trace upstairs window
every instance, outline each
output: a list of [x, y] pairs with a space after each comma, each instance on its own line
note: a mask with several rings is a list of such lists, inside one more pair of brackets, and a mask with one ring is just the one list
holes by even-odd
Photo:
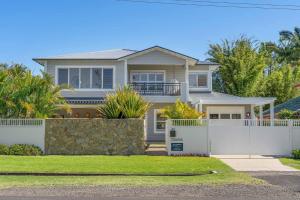
[[204, 72], [190, 72], [189, 75], [189, 87], [192, 88], [208, 88], [208, 73]]
[[64, 84], [66, 84], [73, 88], [78, 89], [113, 89], [114, 85], [113, 68], [106, 68], [98, 67], [96, 68], [58, 68], [57, 75], [57, 82], [59, 85]]
[[131, 81], [135, 83], [160, 83], [164, 82], [164, 72], [134, 72], [132, 73], [131, 74]]

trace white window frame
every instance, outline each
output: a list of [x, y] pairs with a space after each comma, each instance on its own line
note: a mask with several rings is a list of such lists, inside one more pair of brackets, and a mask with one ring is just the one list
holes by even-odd
[[[73, 90], [78, 91], [114, 91], [116, 86], [116, 73], [115, 66], [113, 65], [109, 66], [89, 65], [82, 66], [82, 65], [59, 65], [55, 66], [55, 84], [58, 85], [58, 71], [59, 69], [80, 68], [78, 69], [85, 68], [97, 68], [108, 69], [112, 69], [113, 71], [113, 82], [112, 89], [98, 88], [74, 88]], [[81, 83], [81, 70], [79, 70], [79, 87], [80, 87]], [[92, 85], [92, 70], [90, 70], [90, 85]], [[70, 83], [70, 70], [68, 70], [68, 86]], [[102, 71], [102, 88], [103, 86], [103, 69]], [[71, 89], [62, 89], [68, 91]]]
[[154, 121], [153, 119], [154, 123], [154, 133], [159, 134], [164, 134], [165, 133], [165, 129], [164, 131], [158, 130], [157, 129], [156, 123], [159, 122], [165, 122], [166, 124], [166, 121], [157, 121], [157, 113], [161, 112], [162, 109], [154, 109]]
[[[166, 71], [164, 70], [130, 70], [130, 82], [133, 83], [133, 75], [136, 73], [144, 73], [148, 74], [153, 73], [163, 73], [163, 79], [162, 83], [164, 83], [166, 80]], [[152, 82], [145, 82], [148, 83], [161, 83], [161, 81], [157, 82], [150, 81]], [[140, 82], [135, 82], [138, 83]]]
[[[232, 114], [241, 114], [241, 119], [233, 119], [236, 120], [243, 120], [245, 117], [245, 107], [243, 106], [212, 106], [208, 106], [207, 109], [207, 118], [210, 119], [210, 114], [218, 114], [218, 119], [221, 119], [221, 114], [229, 114], [230, 116], [230, 120], [232, 120]], [[227, 109], [231, 108], [230, 109], [230, 110]]]
[[[195, 70], [191, 70], [190, 72], [189, 70], [188, 76], [189, 78], [190, 74], [203, 74], [207, 76], [207, 86], [205, 87], [193, 87], [189, 86], [189, 90], [192, 91], [211, 91], [212, 87], [212, 76], [211, 78], [212, 74], [211, 71]], [[189, 83], [189, 80], [188, 81]]]

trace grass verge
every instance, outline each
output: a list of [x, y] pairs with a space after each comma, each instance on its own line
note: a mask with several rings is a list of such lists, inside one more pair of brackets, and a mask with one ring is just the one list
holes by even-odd
[[0, 188], [19, 187], [33, 187], [66, 186], [97, 186], [104, 185], [127, 186], [142, 186], [147, 187], [151, 186], [174, 185], [196, 185], [200, 184], [211, 185], [236, 184], [259, 184], [263, 183], [261, 180], [255, 179], [244, 173], [240, 173], [230, 172], [231, 173], [213, 174], [206, 175], [200, 176], [174, 176], [170, 177], [136, 176], [91, 176], [87, 177], [61, 176], [53, 176], [49, 177], [45, 176], [0, 176]]
[[[0, 188], [15, 187], [48, 186], [86, 186], [105, 185], [148, 186], [171, 185], [184, 185], [207, 184], [257, 184], [263, 182], [253, 178], [246, 174], [236, 172], [219, 160], [215, 158], [191, 157], [144, 156], [51, 156], [29, 157], [7, 156], [0, 156], [0, 172], [25, 173], [74, 173], [91, 174], [95, 173], [118, 174], [132, 174], [135, 176], [13, 176], [9, 175], [5, 176], [0, 176]], [[146, 175], [153, 174], [171, 174], [188, 173], [205, 174], [211, 171], [217, 171], [217, 174], [210, 174], [199, 176], [137, 176], [137, 174], [142, 174]]]
[[282, 158], [279, 160], [283, 163], [282, 164], [295, 168], [300, 170], [300, 160], [298, 159], [286, 158]]

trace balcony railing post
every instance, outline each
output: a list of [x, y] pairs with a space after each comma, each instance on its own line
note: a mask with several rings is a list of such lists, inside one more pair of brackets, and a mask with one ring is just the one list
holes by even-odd
[[140, 94], [143, 95], [162, 96], [179, 96], [182, 94], [181, 87], [182, 87], [180, 83], [147, 83], [144, 82], [140, 83], [130, 83], [129, 85]]

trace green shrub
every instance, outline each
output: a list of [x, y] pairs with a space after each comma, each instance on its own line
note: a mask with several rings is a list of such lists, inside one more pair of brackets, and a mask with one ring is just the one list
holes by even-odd
[[99, 106], [98, 111], [101, 117], [109, 119], [134, 118], [143, 118], [148, 110], [150, 106], [150, 104], [145, 101], [142, 96], [141, 96], [135, 91], [129, 87], [127, 87], [127, 86], [122, 89], [117, 90], [116, 93], [107, 95], [105, 104]]
[[294, 118], [294, 114], [296, 114], [292, 111], [287, 109], [285, 109], [281, 110], [278, 114], [278, 117], [281, 119], [293, 119]]
[[23, 144], [14, 144], [9, 147], [9, 154], [12, 155], [30, 156], [34, 156], [41, 155], [43, 154], [42, 150], [37, 146], [33, 145]]
[[296, 150], [294, 150], [292, 151], [292, 155], [294, 159], [300, 159], [300, 149]]
[[8, 155], [9, 153], [9, 147], [8, 146], [4, 144], [0, 144], [0, 155]]
[[176, 103], [163, 109], [163, 115], [169, 119], [199, 119], [203, 117], [204, 117], [204, 113], [199, 112], [195, 110], [195, 109], [191, 107], [186, 103], [182, 102], [179, 100], [177, 100]]

